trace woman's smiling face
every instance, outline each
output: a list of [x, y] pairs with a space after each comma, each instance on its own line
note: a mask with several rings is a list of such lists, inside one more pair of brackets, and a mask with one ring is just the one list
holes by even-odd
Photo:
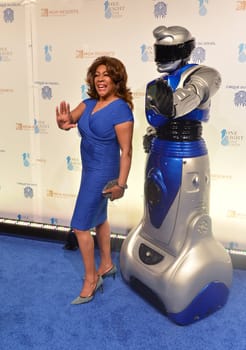
[[94, 82], [96, 90], [99, 96], [99, 99], [103, 99], [104, 100], [109, 98], [115, 96], [116, 87], [115, 84], [111, 78], [108, 73], [107, 68], [105, 65], [99, 65], [96, 70], [94, 78]]

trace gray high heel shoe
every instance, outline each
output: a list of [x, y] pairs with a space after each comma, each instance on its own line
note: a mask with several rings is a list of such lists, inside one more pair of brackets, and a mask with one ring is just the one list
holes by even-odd
[[113, 265], [110, 269], [101, 275], [102, 278], [104, 279], [104, 278], [112, 276], [114, 280], [117, 272], [117, 268], [116, 265]]
[[98, 276], [98, 279], [95, 287], [90, 296], [84, 297], [79, 296], [72, 301], [71, 304], [82, 304], [90, 302], [94, 297], [96, 292], [100, 289], [101, 292], [103, 292], [103, 280], [101, 276]]

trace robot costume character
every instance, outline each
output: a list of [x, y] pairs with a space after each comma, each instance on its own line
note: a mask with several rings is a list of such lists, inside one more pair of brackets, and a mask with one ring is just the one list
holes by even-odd
[[146, 115], [150, 130], [144, 138], [144, 145], [148, 152], [145, 173], [144, 196], [144, 214], [140, 224], [129, 233], [123, 243], [120, 254], [120, 264], [123, 278], [132, 285], [136, 284], [148, 289], [165, 308], [167, 316], [174, 322], [181, 325], [187, 325], [205, 317], [221, 308], [227, 301], [232, 280], [232, 266], [230, 256], [224, 247], [213, 237], [209, 209], [210, 173], [208, 153], [205, 141], [202, 137], [202, 122], [208, 122], [211, 98], [219, 89], [221, 82], [221, 76], [215, 69], [200, 65], [187, 63], [195, 46], [195, 41], [189, 31], [179, 26], [166, 27], [160, 26], [153, 31], [156, 41], [154, 46], [157, 69], [163, 75], [147, 84], [146, 92]]

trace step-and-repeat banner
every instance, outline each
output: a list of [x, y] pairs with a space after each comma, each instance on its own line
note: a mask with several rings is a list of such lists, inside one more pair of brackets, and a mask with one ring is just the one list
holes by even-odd
[[190, 61], [218, 68], [222, 78], [222, 87], [212, 101], [211, 116], [209, 123], [203, 125], [204, 135], [209, 151], [211, 167], [211, 204], [210, 211], [213, 221], [213, 234], [227, 247], [246, 250], [246, 184], [245, 180], [246, 164], [244, 157], [246, 149], [245, 141], [246, 123], [246, 1], [226, 0], [169, 0], [165, 1], [151, 0], [25, 0], [20, 1], [0, 1], [0, 104], [1, 116], [0, 139], [0, 217], [65, 226], [69, 225], [80, 181], [81, 167], [79, 151], [80, 138], [76, 129], [66, 132], [57, 128], [55, 117], [55, 108], [61, 100], [66, 100], [73, 107], [86, 97], [85, 77], [88, 67], [96, 57], [103, 55], [115, 56], [124, 62], [129, 76], [128, 86], [133, 90], [135, 109], [135, 125], [133, 145], [134, 149], [132, 167], [128, 183], [129, 187], [123, 199], [109, 203], [109, 215], [113, 232], [125, 234], [141, 220], [143, 213], [143, 192], [145, 157], [141, 141], [147, 126], [144, 110], [145, 88], [147, 82], [159, 76], [155, 65], [153, 53], [153, 29], [160, 25], [180, 25], [189, 29], [196, 39], [196, 48]]

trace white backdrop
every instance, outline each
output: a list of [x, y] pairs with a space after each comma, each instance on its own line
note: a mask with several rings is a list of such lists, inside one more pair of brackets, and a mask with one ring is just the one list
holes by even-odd
[[214, 235], [227, 247], [245, 250], [246, 208], [244, 204], [246, 193], [245, 175], [246, 165], [243, 155], [245, 151], [246, 71], [246, 1], [226, 0], [181, 0], [170, 0], [166, 1], [148, 0], [24, 0], [20, 1], [0, 1], [0, 95], [1, 117], [0, 140], [0, 217], [69, 226], [80, 179], [81, 168], [79, 150], [80, 139], [76, 130], [65, 132], [57, 128], [55, 120], [55, 107], [62, 100], [69, 101], [72, 107], [78, 104], [86, 95], [85, 79], [87, 68], [98, 55], [112, 55], [122, 60], [126, 66], [129, 77], [129, 87], [133, 90], [135, 122], [133, 163], [128, 183], [129, 187], [124, 198], [109, 204], [109, 213], [113, 232], [125, 234], [140, 221], [143, 213], [143, 191], [145, 156], [142, 146], [142, 139], [147, 125], [144, 112], [144, 97], [146, 83], [158, 76], [153, 58], [153, 29], [159, 25], [179, 25], [187, 27], [195, 37], [197, 45], [191, 61], [211, 66], [219, 70], [222, 76], [222, 87], [212, 101], [211, 118], [208, 124], [203, 126], [205, 139], [209, 150], [211, 166], [211, 212]]

